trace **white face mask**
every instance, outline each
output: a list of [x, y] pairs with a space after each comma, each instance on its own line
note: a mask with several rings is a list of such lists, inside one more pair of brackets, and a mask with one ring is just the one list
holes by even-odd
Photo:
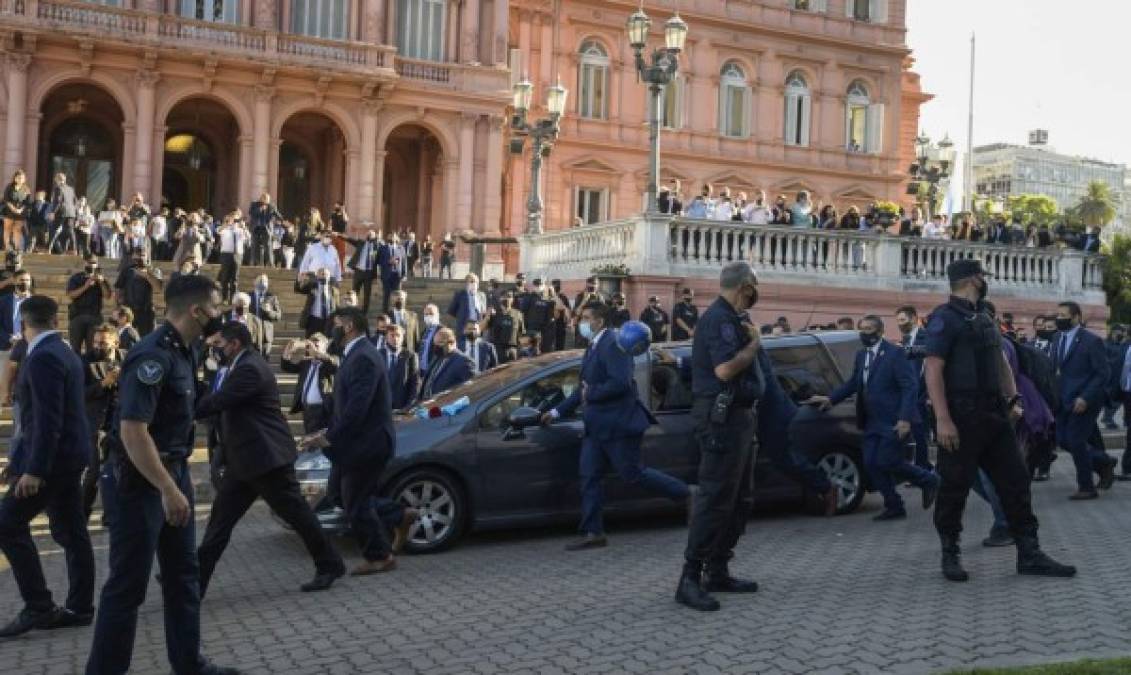
[[469, 293], [473, 293], [477, 292], [477, 288], [478, 288], [477, 284], [472, 283], [468, 283], [466, 286], [467, 290]]
[[428, 314], [423, 316], [423, 321], [426, 326], [435, 326], [439, 324], [439, 320], [437, 315], [432, 314]]

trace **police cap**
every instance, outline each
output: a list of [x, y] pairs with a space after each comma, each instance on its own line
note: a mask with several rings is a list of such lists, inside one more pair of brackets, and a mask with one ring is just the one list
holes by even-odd
[[948, 265], [946, 270], [948, 279], [952, 284], [979, 274], [985, 275], [987, 274], [982, 265], [981, 261], [977, 259], [961, 259], [953, 262]]

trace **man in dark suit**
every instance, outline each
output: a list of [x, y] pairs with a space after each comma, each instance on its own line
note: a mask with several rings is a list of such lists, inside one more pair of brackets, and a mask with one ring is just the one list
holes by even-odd
[[384, 348], [386, 343], [386, 335], [390, 321], [387, 315], [383, 313], [379, 313], [374, 319], [373, 325], [373, 329], [369, 337], [370, 341], [376, 349], [380, 350]]
[[827, 396], [815, 396], [808, 400], [826, 410], [851, 396], [856, 396], [857, 424], [864, 431], [863, 448], [865, 465], [871, 477], [871, 482], [883, 495], [885, 509], [873, 520], [882, 521], [906, 518], [904, 503], [896, 488], [896, 480], [906, 479], [922, 490], [923, 509], [929, 509], [937, 496], [940, 480], [934, 473], [914, 465], [906, 459], [903, 446], [911, 431], [911, 422], [917, 417], [918, 381], [903, 349], [883, 339], [883, 322], [878, 316], [869, 315], [860, 320], [859, 329], [863, 348], [857, 353], [852, 377]]
[[[83, 511], [81, 477], [92, 453], [84, 400], [84, 371], [82, 362], [56, 331], [58, 304], [47, 296], [33, 296], [20, 305], [23, 334], [28, 341], [27, 355], [19, 370], [17, 385], [21, 433], [6, 470], [9, 488], [0, 503], [0, 549], [6, 555], [25, 605], [16, 618], [0, 630], [0, 637], [11, 637], [34, 629], [89, 625], [93, 620], [94, 557]], [[48, 515], [52, 537], [65, 550], [69, 589], [64, 608], [56, 607], [45, 581], [40, 559], [28, 524], [45, 510]]]
[[464, 347], [464, 330], [468, 323], [479, 323], [487, 314], [487, 302], [485, 294], [478, 290], [478, 277], [474, 274], [468, 274], [465, 280], [465, 289], [455, 292], [447, 310], [447, 314], [455, 319], [454, 329], [458, 338], [458, 345], [461, 351]]
[[901, 343], [912, 369], [917, 379], [919, 389], [918, 393], [917, 416], [912, 422], [912, 434], [915, 444], [915, 452], [914, 461], [917, 466], [928, 470], [932, 469], [929, 457], [929, 427], [928, 423], [930, 412], [927, 400], [923, 364], [926, 354], [926, 331], [922, 328], [915, 307], [907, 305], [897, 309], [895, 317], [901, 336]]
[[352, 286], [353, 291], [359, 294], [361, 305], [367, 315], [369, 311], [373, 280], [378, 271], [378, 254], [380, 246], [376, 238], [376, 232], [370, 229], [364, 239], [353, 238], [337, 235], [343, 240], [354, 247], [353, 253], [348, 263], [348, 267], [354, 271]]
[[474, 367], [474, 374], [481, 374], [499, 365], [498, 355], [494, 345], [480, 337], [480, 325], [475, 323], [468, 323], [465, 332], [465, 337], [463, 353], [470, 359]]
[[264, 191], [259, 199], [251, 204], [248, 210], [248, 219], [252, 237], [251, 264], [255, 266], [264, 265], [273, 266], [273, 252], [271, 242], [273, 234], [273, 227], [276, 220], [282, 220], [282, 216], [272, 203], [270, 195]]
[[13, 293], [0, 296], [0, 352], [7, 352], [11, 350], [13, 342], [21, 336], [21, 305], [31, 297], [32, 279], [30, 272], [21, 269], [16, 271], [14, 278], [15, 282]]
[[374, 503], [384, 468], [395, 452], [395, 435], [388, 375], [377, 351], [366, 338], [367, 318], [359, 307], [345, 307], [336, 311], [333, 317], [334, 331], [340, 336], [343, 351], [333, 393], [334, 405], [330, 424], [326, 431], [304, 439], [304, 446], [323, 448], [326, 455], [341, 471], [341, 499], [351, 529], [358, 541], [364, 561], [351, 571], [354, 576], [392, 571], [397, 566], [384, 526], [377, 513]]
[[582, 518], [579, 528], [583, 538], [565, 548], [571, 551], [607, 546], [603, 523], [601, 482], [610, 463], [625, 482], [660, 494], [678, 502], [686, 502], [690, 494], [687, 484], [673, 477], [642, 465], [641, 444], [644, 433], [655, 420], [639, 399], [633, 372], [633, 357], [618, 346], [616, 331], [608, 330], [610, 310], [604, 303], [591, 303], [582, 310], [580, 334], [590, 342], [583, 359], [579, 385], [563, 403], [542, 415], [542, 424], [549, 425], [560, 418], [569, 418], [582, 404], [585, 429], [580, 456]]
[[416, 350], [419, 357], [421, 372], [427, 371], [433, 359], [433, 341], [441, 327], [438, 307], [434, 304], [429, 303], [422, 309], [422, 318], [423, 326]]
[[249, 294], [242, 292], [237, 292], [232, 299], [232, 309], [223, 315], [223, 321], [228, 322], [234, 321], [246, 325], [252, 341], [247, 345], [263, 355], [265, 342], [263, 322], [250, 310], [251, 300]]
[[219, 462], [223, 475], [198, 552], [202, 597], [235, 526], [257, 498], [261, 497], [302, 539], [315, 564], [316, 572], [313, 580], [301, 586], [303, 592], [327, 590], [336, 579], [344, 575], [345, 567], [341, 557], [323, 532], [317, 518], [302, 495], [294, 468], [296, 447], [288, 425], [280, 410], [278, 384], [270, 366], [252, 347], [251, 336], [245, 324], [232, 321], [226, 323], [215, 340], [226, 366], [218, 375], [221, 384], [196, 402], [195, 415], [196, 419], [218, 416], [221, 447]]
[[1101, 244], [1100, 235], [1100, 228], [1092, 226], [1087, 228], [1087, 231], [1083, 234], [1076, 237], [1075, 244], [1075, 248], [1085, 253], [1099, 253]]
[[340, 293], [327, 268], [320, 268], [314, 276], [307, 273], [300, 274], [295, 286], [295, 292], [305, 294], [307, 298], [300, 316], [299, 326], [305, 330], [305, 336], [309, 337], [315, 333], [329, 334], [330, 317], [340, 304]]
[[1007, 225], [1003, 216], [997, 216], [988, 228], [986, 234], [986, 243], [993, 244], [1009, 244], [1012, 239]]
[[259, 318], [263, 325], [263, 347], [262, 351], [265, 356], [270, 354], [273, 344], [275, 323], [282, 320], [281, 304], [276, 294], [269, 292], [269, 281], [267, 275], [261, 274], [255, 279], [255, 289], [250, 295], [250, 309], [253, 315]]
[[307, 340], [294, 340], [287, 346], [280, 362], [282, 372], [298, 374], [290, 414], [302, 413], [304, 433], [308, 435], [327, 427], [329, 420], [334, 382], [334, 375], [337, 371], [338, 359], [328, 354], [329, 340], [319, 333]]
[[102, 457], [98, 442], [100, 433], [109, 430], [112, 423], [117, 400], [118, 384], [124, 353], [119, 350], [116, 330], [108, 323], [93, 329], [90, 347], [83, 356], [85, 380], [84, 397], [92, 450], [88, 470], [84, 472], [82, 483], [84, 512], [89, 519], [97, 495]]
[[388, 312], [390, 323], [399, 325], [403, 328], [404, 347], [411, 352], [416, 352], [421, 338], [419, 318], [417, 313], [407, 308], [407, 294], [403, 289], [393, 292], [391, 306]]
[[400, 257], [393, 257], [389, 265], [384, 268], [381, 279], [383, 296], [382, 311], [388, 312], [390, 305], [392, 294], [400, 290], [403, 278], [403, 273], [400, 268], [402, 263]]
[[404, 328], [395, 324], [390, 324], [386, 331], [385, 346], [378, 350], [381, 358], [385, 364], [389, 377], [393, 410], [405, 409], [416, 400], [420, 385], [419, 361], [416, 354], [404, 347], [403, 342]]
[[407, 272], [407, 276], [411, 278], [415, 277], [415, 267], [421, 256], [420, 246], [416, 239], [415, 232], [408, 232], [408, 238], [403, 244], [405, 255]]
[[421, 401], [429, 400], [437, 395], [472, 379], [476, 368], [469, 358], [457, 350], [454, 332], [447, 327], [439, 329], [433, 340], [432, 355], [429, 366], [425, 373], [419, 397]]
[[1106, 388], [1110, 378], [1110, 369], [1102, 339], [1082, 326], [1082, 311], [1077, 303], [1068, 301], [1058, 304], [1056, 322], [1059, 333], [1053, 343], [1052, 356], [1059, 379], [1059, 408], [1056, 412], [1056, 427], [1057, 443], [1071, 453], [1076, 468], [1078, 491], [1071, 496], [1071, 500], [1090, 500], [1098, 497], [1092, 474], [1096, 471], [1100, 475], [1099, 488], [1108, 489], [1113, 485], [1116, 460], [1108, 456], [1103, 448], [1092, 441], [1099, 413], [1106, 397]]
[[78, 200], [73, 187], [67, 184], [65, 174], [60, 172], [55, 175], [55, 183], [51, 196], [51, 211], [53, 222], [53, 230], [52, 243], [62, 239], [57, 250], [61, 253], [67, 251], [67, 242], [70, 242], [71, 249], [77, 254], [79, 251], [75, 237], [75, 223], [78, 213]]

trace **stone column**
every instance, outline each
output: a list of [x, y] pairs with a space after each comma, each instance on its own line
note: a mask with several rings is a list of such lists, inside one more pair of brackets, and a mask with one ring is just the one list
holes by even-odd
[[445, 203], [444, 208], [444, 230], [451, 230], [457, 221], [457, 203], [460, 190], [459, 182], [460, 174], [460, 159], [443, 159]]
[[494, 9], [493, 30], [494, 34], [493, 63], [497, 66], [505, 66], [508, 61], [508, 48], [509, 0], [494, 0]]
[[279, 12], [277, 0], [257, 0], [256, 4], [256, 9], [253, 22], [254, 27], [265, 30], [274, 31], [279, 29]]
[[[340, 183], [343, 187], [343, 198], [349, 214], [350, 205], [361, 203], [360, 192], [360, 184], [358, 166], [362, 158], [362, 151], [350, 148], [344, 151], [345, 157], [345, 174]], [[370, 216], [364, 211], [359, 218], [351, 219], [350, 230], [356, 232], [363, 221], [369, 220]], [[331, 203], [339, 198], [335, 195], [329, 195]]]
[[271, 144], [270, 139], [270, 124], [272, 101], [276, 90], [272, 87], [260, 85], [255, 88], [255, 99], [253, 129], [253, 167], [251, 188], [253, 197], [258, 198], [259, 194], [268, 190], [272, 181], [269, 173]]
[[385, 40], [385, 26], [386, 14], [385, 7], [387, 0], [366, 0], [363, 17], [363, 41], [376, 44], [382, 44]]
[[134, 173], [128, 170], [127, 171], [126, 166], [136, 154], [136, 129], [135, 125], [127, 123], [123, 123], [123, 138], [122, 165], [119, 169], [121, 177], [120, 193], [119, 198], [124, 199], [135, 192], [134, 185]]
[[[267, 168], [265, 176], [266, 180], [262, 188], [254, 189], [252, 194], [253, 199], [257, 199], [260, 193], [265, 191], [272, 195], [277, 195], [278, 191], [280, 164], [280, 156], [282, 141], [278, 136], [270, 140], [268, 146]], [[313, 170], [309, 166], [308, 171]]]
[[254, 136], [242, 135], [237, 138], [239, 146], [237, 207], [244, 208], [254, 200], [252, 183], [254, 148]]
[[362, 116], [361, 139], [359, 175], [357, 194], [357, 213], [361, 221], [376, 221], [374, 205], [374, 174], [377, 137], [377, 114], [381, 108], [383, 101], [370, 99], [362, 102]]
[[385, 149], [374, 151], [373, 174], [373, 220], [376, 230], [380, 231], [384, 225], [384, 184], [385, 160], [388, 153]]
[[458, 206], [457, 219], [454, 224], [461, 230], [471, 229], [471, 223], [473, 196], [474, 146], [474, 137], [475, 125], [478, 118], [477, 114], [463, 113], [460, 118], [459, 156], [458, 193], [457, 202]]
[[539, 53], [540, 61], [540, 76], [535, 79], [537, 94], [535, 100], [544, 104], [546, 100], [546, 93], [549, 87], [553, 86], [556, 80], [553, 70], [553, 33], [554, 29], [552, 18], [547, 15], [541, 15], [541, 32]]
[[[160, 75], [153, 70], [139, 70], [136, 77], [137, 95], [136, 143], [134, 159], [134, 192], [145, 191], [150, 185], [154, 147], [153, 139], [155, 108], [155, 87]], [[130, 195], [124, 194], [122, 199], [128, 199]], [[146, 199], [151, 199], [150, 195], [145, 195]]]
[[162, 125], [154, 128], [152, 136], [152, 147], [155, 149], [151, 164], [151, 172], [148, 192], [145, 196], [147, 202], [154, 211], [159, 210], [162, 199], [164, 152], [164, 143], [167, 127]]
[[480, 0], [463, 0], [462, 11], [462, 19], [460, 27], [461, 40], [460, 45], [460, 61], [464, 63], [479, 63], [480, 59], [478, 47], [480, 38]]
[[503, 128], [506, 121], [505, 117], [496, 115], [488, 116], [485, 181], [484, 207], [482, 220], [483, 232], [490, 235], [499, 235], [502, 213], [502, 196], [501, 185], [503, 169]]
[[32, 185], [35, 181], [35, 167], [24, 167], [24, 138], [27, 110], [27, 71], [31, 61], [31, 55], [26, 53], [8, 53], [7, 58], [7, 86], [8, 100], [3, 180], [8, 181], [16, 169], [23, 168], [29, 173], [28, 184]]

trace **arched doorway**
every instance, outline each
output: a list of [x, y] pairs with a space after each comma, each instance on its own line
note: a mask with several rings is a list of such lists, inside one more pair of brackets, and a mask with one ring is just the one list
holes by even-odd
[[93, 209], [100, 209], [108, 198], [118, 199], [121, 185], [123, 134], [122, 125], [124, 116], [116, 100], [108, 93], [96, 85], [85, 83], [73, 83], [61, 86], [45, 98], [41, 107], [42, 119], [40, 131], [36, 188], [48, 190], [56, 173], [64, 173], [78, 196], [86, 196]]
[[449, 226], [442, 223], [445, 198], [443, 191], [444, 165], [440, 142], [433, 133], [426, 128], [415, 124], [407, 124], [398, 127], [391, 132], [386, 142], [386, 164], [384, 175], [383, 204], [379, 205], [387, 229], [402, 232], [415, 232], [420, 239], [429, 234], [437, 235]]
[[280, 212], [287, 218], [305, 217], [311, 207], [318, 207], [326, 221], [334, 203], [344, 202], [346, 179], [346, 140], [341, 130], [333, 120], [323, 114], [312, 112], [300, 112], [287, 119], [281, 130], [278, 163], [277, 202]]
[[239, 128], [237, 120], [224, 105], [212, 99], [199, 97], [184, 100], [172, 108], [167, 116], [162, 179], [162, 204], [183, 208], [187, 211], [203, 208], [215, 215], [225, 214], [238, 206], [239, 192]]

